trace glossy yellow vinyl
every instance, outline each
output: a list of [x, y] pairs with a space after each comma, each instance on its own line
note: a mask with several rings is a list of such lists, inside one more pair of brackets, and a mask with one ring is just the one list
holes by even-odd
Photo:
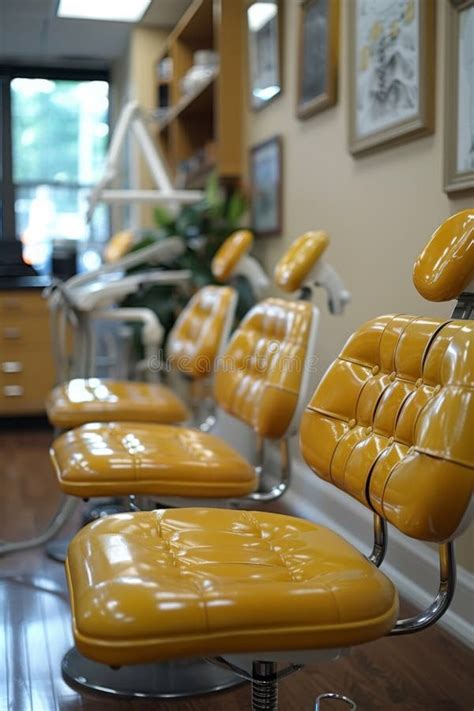
[[169, 336], [167, 350], [168, 362], [178, 371], [196, 380], [206, 377], [214, 371], [214, 362], [226, 332], [226, 326], [229, 330], [232, 324], [237, 295], [233, 288], [221, 286], [206, 286], [198, 291], [192, 298], [177, 320]]
[[468, 508], [474, 485], [474, 326], [471, 321], [447, 321], [403, 315], [381, 317], [367, 323], [351, 337], [338, 358], [327, 371], [311, 400], [302, 419], [300, 438], [303, 457], [316, 473], [374, 510], [407, 535], [424, 540], [441, 542], [454, 536]]
[[106, 263], [113, 263], [124, 257], [133, 245], [134, 239], [133, 231], [129, 230], [124, 230], [113, 235], [107, 243], [104, 250], [104, 259]]
[[214, 393], [216, 401], [225, 411], [245, 422], [262, 437], [277, 438], [285, 435], [296, 409], [307, 351], [313, 313], [312, 304], [303, 301], [293, 302], [271, 298], [255, 306], [245, 317], [231, 339], [215, 376]]
[[309, 231], [297, 238], [277, 264], [275, 270], [274, 275], [275, 283], [284, 291], [292, 293], [300, 289], [303, 285], [310, 272], [327, 248], [329, 244], [329, 237], [324, 231]]
[[269, 513], [198, 508], [143, 512], [108, 516], [82, 529], [69, 546], [67, 569], [76, 645], [83, 654], [105, 664], [118, 665], [200, 655], [213, 656], [227, 653], [277, 651], [353, 646], [382, 636], [392, 628], [398, 612], [397, 594], [391, 582], [355, 548], [329, 529], [297, 518]]
[[226, 282], [232, 275], [236, 266], [242, 257], [249, 252], [253, 244], [253, 236], [251, 231], [247, 230], [238, 230], [228, 237], [218, 250], [215, 255], [211, 263], [211, 271], [218, 282]]
[[59, 429], [68, 429], [92, 421], [100, 422], [114, 420], [122, 420], [146, 422], [178, 423], [190, 419], [190, 414], [186, 406], [169, 387], [158, 384], [92, 378], [90, 379], [74, 379], [56, 387], [49, 393], [46, 402], [46, 409], [50, 422]]
[[455, 214], [443, 223], [434, 233], [429, 242], [419, 256], [414, 265], [413, 278], [415, 286], [421, 295], [425, 298], [432, 301], [445, 301], [457, 298], [467, 287], [474, 278], [474, 209], [468, 209]]
[[163, 425], [130, 422], [126, 423], [88, 424], [65, 433], [56, 439], [51, 450], [51, 455], [61, 488], [64, 493], [81, 497], [139, 494], [162, 496], [207, 497], [226, 497], [243, 496], [256, 489], [257, 481], [254, 468], [223, 440], [199, 430]]
[[[189, 419], [190, 415], [186, 405], [167, 387], [157, 384], [99, 379], [75, 379], [53, 389], [47, 397], [46, 408], [49, 420], [56, 428], [65, 429], [96, 421], [138, 421], [168, 423], [178, 423]], [[168, 344], [168, 363], [178, 371], [196, 380], [210, 374], [214, 366], [214, 361], [221, 343], [225, 339], [232, 324], [236, 302], [236, 292], [228, 287], [207, 286], [200, 290], [189, 302], [178, 319], [169, 337]]]

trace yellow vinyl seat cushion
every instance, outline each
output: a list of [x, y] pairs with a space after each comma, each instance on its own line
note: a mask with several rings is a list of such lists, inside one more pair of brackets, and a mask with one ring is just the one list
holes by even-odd
[[90, 421], [103, 422], [112, 420], [127, 421], [159, 422], [167, 424], [184, 422], [190, 418], [190, 414], [185, 404], [171, 389], [161, 384], [112, 380], [93, 378], [89, 379], [75, 379], [55, 387], [49, 394], [46, 401], [46, 409], [51, 425], [61, 429], [69, 429]]
[[61, 488], [65, 493], [82, 497], [97, 496], [143, 494], [161, 496], [216, 497], [243, 496], [254, 490], [257, 484], [255, 470], [247, 461], [221, 439], [197, 430], [175, 426], [131, 422], [127, 423], [88, 424], [65, 433], [55, 440], [51, 454]]
[[81, 530], [69, 547], [67, 569], [72, 609], [74, 634], [78, 649], [88, 657], [111, 666], [198, 655], [313, 649], [357, 645], [383, 636], [393, 627], [398, 611], [398, 595], [391, 581], [350, 544], [329, 529], [298, 518], [270, 513], [193, 508], [112, 515], [91, 524]]

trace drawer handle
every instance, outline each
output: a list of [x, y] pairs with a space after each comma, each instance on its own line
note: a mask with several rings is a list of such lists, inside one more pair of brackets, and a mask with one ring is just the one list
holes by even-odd
[[16, 327], [6, 327], [3, 331], [4, 338], [10, 340], [15, 340], [20, 339], [21, 335], [21, 329]]
[[3, 387], [3, 392], [6, 397], [19, 397], [23, 396], [24, 392], [24, 388], [22, 386], [18, 385], [8, 385]]
[[7, 374], [20, 373], [23, 371], [23, 364], [18, 361], [7, 361], [2, 363], [2, 369], [3, 373]]

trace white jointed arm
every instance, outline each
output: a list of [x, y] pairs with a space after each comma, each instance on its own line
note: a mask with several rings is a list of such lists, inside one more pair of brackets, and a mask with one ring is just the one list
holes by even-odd
[[328, 297], [328, 305], [329, 311], [333, 314], [338, 315], [342, 314], [346, 305], [351, 299], [351, 294], [345, 287], [341, 278], [334, 268], [322, 259], [320, 259], [313, 270], [308, 280], [315, 285], [320, 286], [325, 289]]
[[[163, 157], [158, 147], [151, 137], [146, 126], [141, 110], [136, 102], [132, 101], [125, 106], [118, 120], [110, 145], [106, 160], [104, 173], [98, 184], [92, 190], [89, 197], [89, 207], [87, 213], [87, 220], [91, 219], [97, 203], [101, 201], [106, 202], [124, 203], [145, 202], [169, 204], [172, 208], [182, 204], [188, 204], [196, 202], [203, 198], [204, 192], [195, 190], [175, 190], [168, 174]], [[119, 172], [119, 162], [120, 154], [125, 145], [129, 129], [135, 139], [149, 168], [157, 189], [153, 190], [142, 190], [135, 188], [121, 190], [115, 189], [106, 189], [117, 176]]]
[[249, 255], [244, 255], [239, 261], [234, 270], [233, 275], [238, 276], [243, 276], [247, 278], [257, 299], [260, 298], [269, 287], [270, 281], [259, 262], [253, 257]]

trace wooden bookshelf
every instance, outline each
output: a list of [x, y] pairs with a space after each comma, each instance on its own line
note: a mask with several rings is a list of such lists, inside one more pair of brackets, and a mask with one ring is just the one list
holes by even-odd
[[[190, 165], [201, 157], [201, 164], [189, 172], [189, 183], [197, 188], [213, 168], [223, 180], [238, 180], [242, 172], [242, 103], [243, 99], [242, 58], [244, 15], [241, 3], [236, 0], [194, 0], [170, 35], [162, 52], [157, 59], [157, 67], [163, 59], [170, 58], [173, 66], [171, 78], [165, 80], [157, 78], [157, 97], [168, 97], [168, 113], [158, 121], [156, 134], [161, 150], [175, 178], [182, 174], [183, 165]], [[219, 55], [219, 68], [204, 82], [188, 93], [182, 93], [182, 79], [193, 65], [194, 53], [199, 50], [214, 50]], [[212, 146], [212, 162], [207, 156], [207, 149]]]

